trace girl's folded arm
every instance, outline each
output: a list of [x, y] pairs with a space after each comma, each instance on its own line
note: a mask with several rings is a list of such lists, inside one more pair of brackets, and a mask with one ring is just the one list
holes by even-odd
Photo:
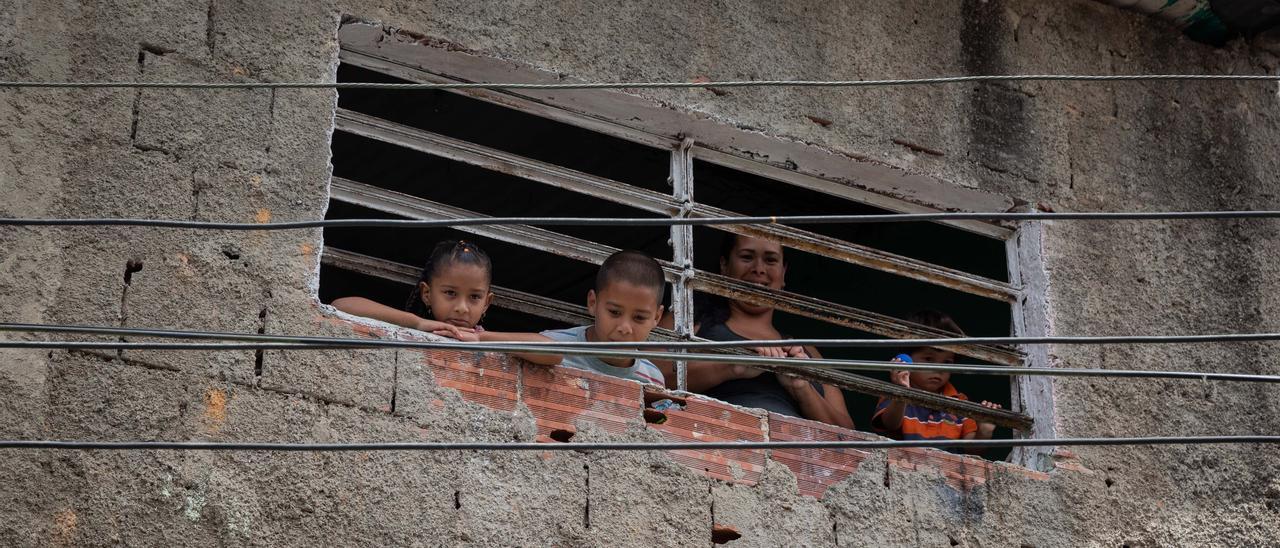
[[362, 297], [342, 297], [334, 300], [331, 305], [343, 312], [354, 315], [379, 320], [416, 330], [424, 319], [412, 313], [402, 310], [396, 309]]
[[354, 315], [386, 322], [404, 327], [458, 339], [467, 339], [471, 330], [461, 330], [447, 323], [422, 318], [410, 312], [396, 309], [362, 297], [343, 297], [333, 301], [331, 305], [343, 312]]

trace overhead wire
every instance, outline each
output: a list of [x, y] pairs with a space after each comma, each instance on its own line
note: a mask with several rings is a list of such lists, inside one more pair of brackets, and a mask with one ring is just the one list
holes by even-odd
[[1079, 446], [1124, 446], [1235, 444], [1280, 444], [1280, 436], [1266, 435], [1239, 435], [1235, 436], [1203, 436], [1088, 438], [954, 440], [880, 440], [717, 442], [592, 442], [570, 443], [518, 442], [385, 442], [307, 443], [186, 441], [89, 441], [67, 440], [0, 440], [0, 449], [125, 450], [248, 451], [315, 452], [383, 451], [610, 451], [820, 449], [960, 448]]
[[[618, 345], [610, 343], [484, 343], [441, 341], [415, 341], [234, 333], [178, 331], [150, 329], [35, 325], [40, 330], [91, 334], [252, 341], [227, 343], [0, 340], [0, 348], [23, 349], [228, 351], [245, 350], [307, 350], [385, 348], [430, 349], [475, 352], [525, 353], [559, 355], [577, 355], [612, 358], [662, 360], [679, 360], [783, 367], [797, 369], [834, 369], [854, 371], [946, 371], [954, 373], [1009, 376], [1107, 377], [1183, 379], [1209, 381], [1280, 383], [1280, 375], [1236, 373], [1152, 370], [1126, 370], [1075, 368], [1029, 368], [967, 364], [918, 364], [863, 360], [771, 358], [760, 356], [620, 350]], [[0, 324], [0, 331], [20, 331], [35, 324]], [[657, 345], [679, 344], [658, 342]]]
[[989, 82], [1118, 82], [1165, 81], [1280, 81], [1280, 75], [1262, 74], [1122, 74], [1100, 75], [1074, 74], [1019, 74], [1015, 75], [976, 75], [891, 79], [833, 80], [803, 80], [793, 79], [686, 82], [566, 82], [537, 83], [521, 82], [494, 83], [472, 82], [427, 83], [411, 82], [160, 82], [100, 81], [94, 82], [0, 81], [0, 88], [25, 89], [100, 89], [104, 88], [221, 90], [226, 89], [364, 89], [397, 90], [495, 89], [516, 90], [635, 89], [672, 89], [774, 87], [822, 87], [841, 88], [905, 86]]
[[[1189, 335], [1052, 336], [947, 337], [931, 338], [873, 339], [857, 338], [806, 338], [724, 341], [675, 341], [593, 342], [579, 341], [527, 342], [521, 343], [533, 346], [548, 345], [559, 347], [693, 349], [745, 348], [796, 346], [839, 347], [890, 347], [945, 346], [982, 344], [991, 345], [1058, 345], [1167, 344], [1260, 342], [1280, 341], [1280, 332], [1259, 332]], [[333, 341], [379, 343], [392, 343], [388, 341], [303, 335], [284, 335], [193, 330], [181, 330], [127, 327], [0, 322], [0, 332], [69, 333], [132, 336], [146, 336], [185, 339], [219, 339], [223, 340], [299, 342], [305, 341], [322, 342]]]
[[1242, 210], [1235, 211], [1090, 212], [952, 212], [836, 215], [748, 216], [705, 218], [696, 217], [620, 218], [588, 217], [477, 217], [423, 220], [417, 219], [329, 219], [259, 223], [202, 221], [170, 219], [120, 218], [0, 218], [0, 226], [121, 226], [221, 230], [286, 230], [316, 228], [433, 228], [467, 226], [527, 225], [532, 226], [700, 226], [766, 224], [786, 224], [790, 225], [916, 222], [973, 220], [980, 221], [1040, 221], [1063, 220], [1086, 221], [1189, 220], [1253, 219], [1280, 219], [1280, 210]]

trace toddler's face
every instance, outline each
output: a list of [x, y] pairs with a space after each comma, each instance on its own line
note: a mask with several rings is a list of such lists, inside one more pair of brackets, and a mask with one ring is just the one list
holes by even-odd
[[[939, 371], [913, 371], [910, 375], [910, 382], [912, 387], [919, 388], [926, 391], [937, 392], [941, 390], [949, 380], [950, 373]], [[931, 348], [924, 348], [911, 353], [912, 362], [918, 364], [932, 363], [945, 364], [954, 364], [955, 356], [953, 352]]]
[[452, 324], [458, 327], [473, 328], [479, 323], [492, 299], [489, 272], [480, 266], [463, 264], [464, 265], [452, 265], [442, 269], [431, 281], [429, 285], [424, 283], [421, 292], [424, 302], [428, 305], [435, 320]]

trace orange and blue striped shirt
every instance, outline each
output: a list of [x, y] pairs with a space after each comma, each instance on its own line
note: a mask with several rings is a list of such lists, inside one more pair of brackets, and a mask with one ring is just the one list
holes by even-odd
[[[877, 432], [894, 439], [908, 440], [962, 439], [966, 435], [977, 430], [977, 424], [975, 420], [965, 417], [960, 417], [952, 413], [915, 405], [908, 403], [905, 407], [901, 426], [895, 430], [885, 430], [881, 424], [880, 416], [894, 400], [881, 397], [872, 418], [872, 426]], [[964, 394], [957, 391], [950, 382], [942, 386], [941, 395], [961, 400], [968, 400]]]

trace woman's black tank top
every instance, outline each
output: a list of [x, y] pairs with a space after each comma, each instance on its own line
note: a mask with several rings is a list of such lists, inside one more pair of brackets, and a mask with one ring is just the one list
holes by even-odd
[[[801, 418], [797, 404], [784, 387], [780, 384], [776, 375], [770, 372], [765, 372], [751, 379], [733, 379], [722, 383], [706, 391], [707, 395], [735, 405], [752, 408], [758, 408], [785, 415]], [[696, 335], [706, 339], [718, 341], [735, 341], [750, 340], [734, 332], [725, 323], [715, 323], [709, 325], [701, 326]], [[813, 383], [819, 394], [823, 394], [823, 387], [819, 384]]]

